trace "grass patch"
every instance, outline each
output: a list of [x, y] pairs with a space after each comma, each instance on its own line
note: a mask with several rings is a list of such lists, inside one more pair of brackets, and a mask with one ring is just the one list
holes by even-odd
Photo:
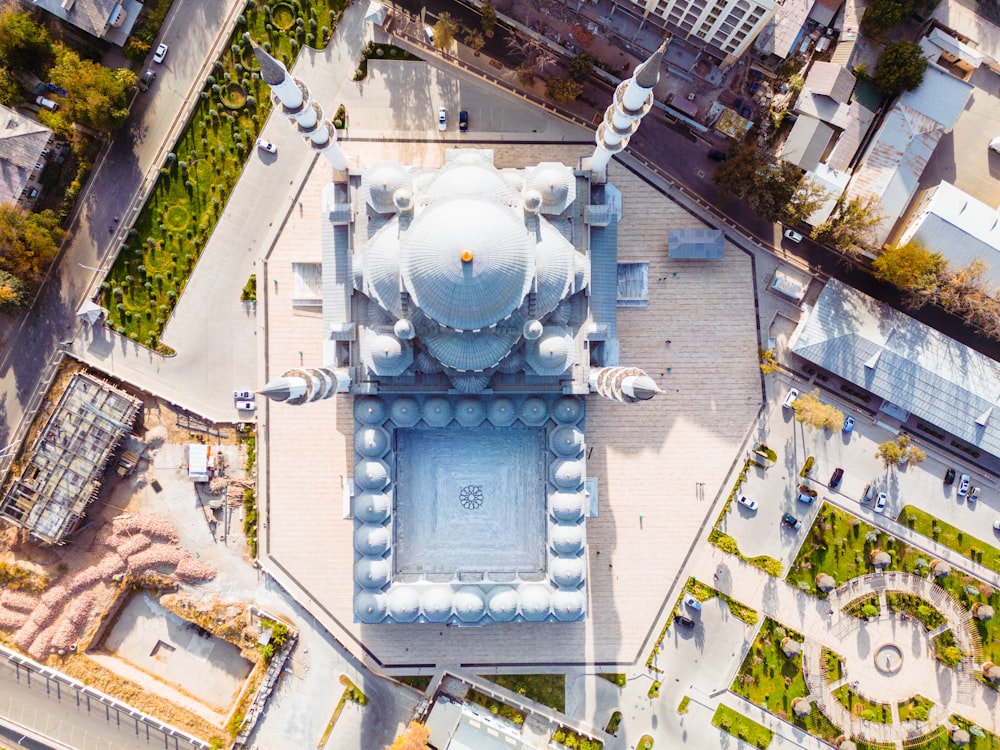
[[615, 735], [619, 727], [623, 717], [620, 711], [614, 711], [609, 719], [605, 729], [606, 734]]
[[636, 750], [652, 750], [654, 742], [651, 736], [647, 735], [643, 735], [639, 740], [636, 746]]
[[354, 82], [364, 80], [367, 76], [369, 59], [382, 60], [382, 59], [412, 61], [422, 62], [422, 59], [405, 50], [394, 45], [370, 41], [364, 48], [357, 68], [353, 77]]
[[647, 696], [651, 698], [655, 698], [659, 696], [659, 692], [661, 685], [661, 681], [653, 681], [648, 691], [647, 692]]
[[301, 19], [286, 32], [278, 31], [270, 21], [272, 10], [252, 3], [241, 17], [227, 47], [207, 80], [200, 101], [164, 165], [153, 191], [118, 253], [115, 263], [101, 287], [103, 304], [109, 311], [106, 324], [134, 341], [169, 355], [173, 351], [159, 342], [163, 330], [228, 199], [271, 107], [270, 93], [257, 72], [245, 66], [249, 45], [242, 37], [247, 32], [274, 56], [290, 65], [302, 45], [324, 46], [345, 0], [301, 0]]
[[480, 676], [513, 692], [561, 712], [565, 712], [565, 674], [514, 674], [512, 675], [482, 675]]
[[825, 679], [827, 683], [833, 683], [843, 679], [843, 661], [842, 657], [830, 649], [822, 646], [821, 655], [822, 663]]
[[786, 657], [779, 647], [786, 636], [800, 642], [804, 640], [802, 635], [781, 625], [770, 618], [765, 618], [755, 640], [747, 654], [731, 687], [732, 691], [783, 719], [792, 721], [791, 703], [795, 698], [809, 695], [802, 672], [800, 656]]
[[257, 302], [257, 291], [256, 276], [255, 274], [251, 274], [241, 293], [241, 301], [250, 301]]
[[257, 528], [258, 514], [256, 506], [255, 494], [253, 488], [245, 488], [243, 498], [244, 515], [243, 528], [244, 532], [252, 557], [256, 559], [258, 546], [257, 539]]
[[712, 720], [712, 724], [734, 736], [739, 738], [758, 748], [768, 748], [773, 738], [773, 732], [765, 727], [724, 705], [719, 705]]
[[686, 714], [688, 710], [691, 698], [685, 694], [682, 699], [677, 709], [677, 713], [681, 715]]
[[965, 655], [957, 646], [956, 640], [951, 630], [946, 630], [931, 639], [935, 654], [935, 658], [950, 667], [956, 667]]
[[748, 558], [740, 552], [736, 539], [716, 528], [710, 532], [709, 541], [725, 552], [736, 556], [760, 568], [773, 577], [780, 577], [784, 568], [781, 562], [776, 559], [766, 555], [762, 555], [752, 558]]
[[604, 743], [579, 734], [569, 727], [561, 726], [552, 736], [553, 741], [566, 747], [578, 750], [600, 750]]
[[498, 715], [511, 721], [516, 725], [520, 726], [524, 722], [525, 716], [521, 711], [507, 704], [475, 690], [469, 690], [465, 699], [485, 708], [495, 715]]
[[856, 693], [851, 686], [845, 684], [833, 691], [834, 697], [846, 708], [856, 716], [868, 721], [885, 724], [892, 724], [890, 704], [874, 703]]
[[921, 622], [928, 631], [936, 628], [946, 621], [944, 616], [928, 602], [917, 596], [900, 592], [886, 592], [886, 599], [887, 605], [892, 612], [903, 613]]
[[717, 590], [691, 578], [687, 584], [685, 590], [690, 593], [694, 594], [699, 601], [703, 602], [713, 597], [717, 597], [726, 602], [733, 616], [751, 626], [755, 625], [759, 620], [759, 615], [755, 610]]
[[932, 539], [967, 558], [977, 562], [995, 572], [1000, 573], [1000, 549], [984, 541], [969, 535], [949, 524], [913, 506], [906, 505], [896, 520], [919, 533]]
[[843, 608], [844, 612], [852, 617], [867, 619], [876, 617], [881, 613], [880, 602], [878, 594], [870, 594], [859, 598], [851, 602]]
[[971, 741], [968, 747], [972, 750], [1000, 750], [1000, 738], [978, 726], [964, 718], [953, 714], [950, 718], [951, 723], [964, 729], [970, 733], [971, 737]]
[[915, 720], [924, 721], [928, 720], [929, 710], [935, 706], [933, 702], [919, 695], [915, 696], [898, 704], [898, 711], [900, 723], [911, 719]]
[[399, 682], [414, 688], [422, 692], [425, 691], [430, 684], [433, 676], [416, 675], [414, 676], [398, 676], [394, 678]]
[[598, 673], [598, 676], [603, 678], [621, 687], [625, 687], [626, 683], [626, 675], [623, 673]]
[[17, 591], [40, 592], [47, 588], [49, 581], [47, 576], [32, 571], [14, 563], [0, 562], [0, 587]]

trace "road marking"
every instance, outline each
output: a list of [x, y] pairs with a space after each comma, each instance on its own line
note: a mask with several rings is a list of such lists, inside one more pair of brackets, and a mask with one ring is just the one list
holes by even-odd
[[697, 170], [699, 171], [696, 171], [696, 176], [700, 178], [704, 178], [705, 176], [705, 172], [701, 170]]

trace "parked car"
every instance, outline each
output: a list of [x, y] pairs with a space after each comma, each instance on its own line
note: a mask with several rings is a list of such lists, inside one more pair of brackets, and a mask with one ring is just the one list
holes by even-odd
[[843, 433], [852, 433], [855, 423], [855, 418], [852, 416], [847, 416], [844, 421], [842, 429]]
[[695, 628], [695, 621], [687, 616], [680, 614], [676, 614], [673, 619], [677, 623], [685, 627], [690, 628]]
[[256, 147], [261, 150], [271, 154], [277, 154], [277, 149], [276, 145], [269, 141], [259, 138], [258, 138], [256, 142]]
[[980, 487], [974, 486], [970, 491], [967, 498], [967, 502], [971, 503], [975, 502], [979, 499], [980, 493]]
[[247, 390], [233, 390], [233, 398], [236, 400], [254, 400], [255, 396], [254, 392]]
[[236, 402], [236, 409], [243, 411], [252, 411], [256, 409], [256, 405], [255, 401], [247, 400], [240, 400]]
[[787, 526], [793, 529], [798, 529], [802, 523], [796, 517], [788, 513], [784, 513], [782, 517], [782, 523]]
[[862, 505], [870, 504], [874, 498], [876, 490], [873, 484], [869, 482], [864, 489], [862, 497], [860, 501]]
[[156, 76], [156, 72], [151, 69], [147, 69], [140, 77], [138, 83], [139, 88], [143, 91], [147, 91], [155, 80]]
[[702, 608], [702, 604], [694, 595], [690, 593], [686, 593], [683, 599], [683, 604], [687, 607], [697, 611], [700, 611]]
[[716, 149], [710, 149], [707, 153], [707, 157], [712, 160], [719, 162], [723, 162], [727, 160], [728, 156], [726, 152]]
[[36, 105], [37, 105], [51, 111], [55, 111], [59, 109], [59, 104], [52, 100], [42, 96], [38, 96], [35, 101]]
[[758, 505], [756, 501], [752, 499], [745, 495], [740, 495], [737, 502], [751, 511], [758, 511]]
[[995, 532], [996, 532], [1000, 533], [1000, 516], [997, 516], [994, 521], [993, 527]]
[[965, 496], [968, 492], [970, 488], [971, 479], [969, 475], [965, 474], [962, 474], [959, 480], [959, 483], [957, 491], [958, 496]]
[[798, 487], [797, 501], [810, 505], [814, 503], [818, 495], [817, 491], [801, 483]]
[[883, 513], [885, 509], [887, 502], [887, 494], [884, 492], [880, 492], [877, 497], [874, 505], [873, 510], [877, 513]]
[[803, 240], [803, 236], [799, 233], [791, 229], [786, 229], [784, 232], [784, 237], [789, 240], [795, 243], [799, 243]]
[[158, 64], [163, 63], [168, 51], [168, 45], [164, 43], [160, 43], [156, 49], [153, 58], [153, 62]]
[[829, 488], [837, 488], [840, 484], [842, 480], [844, 472], [843, 468], [837, 467], [831, 476], [829, 483]]
[[956, 477], [956, 473], [954, 469], [949, 467], [946, 471], [944, 478], [944, 485], [952, 485], [954, 482]]
[[793, 403], [800, 395], [799, 391], [795, 388], [791, 388], [782, 404], [784, 408], [791, 408]]
[[445, 131], [447, 128], [447, 112], [445, 107], [439, 107], [437, 117], [437, 126], [439, 131]]
[[466, 132], [468, 129], [468, 112], [465, 110], [461, 110], [459, 117], [459, 130], [462, 132]]

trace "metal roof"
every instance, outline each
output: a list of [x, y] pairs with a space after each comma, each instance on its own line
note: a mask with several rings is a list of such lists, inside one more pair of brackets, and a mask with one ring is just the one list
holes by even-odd
[[820, 120], [807, 116], [802, 116], [797, 119], [782, 148], [779, 158], [796, 165], [807, 171], [812, 171], [816, 169], [828, 147], [835, 133], [834, 129]]
[[824, 96], [841, 103], [849, 103], [856, 81], [855, 77], [848, 68], [829, 62], [817, 61], [812, 64], [804, 84], [815, 94]]
[[21, 195], [35, 167], [40, 161], [43, 152], [52, 136], [52, 131], [36, 121], [9, 108], [0, 106], [0, 202], [16, 201]]
[[722, 230], [710, 229], [669, 229], [668, 234], [668, 257], [675, 259], [720, 259], [724, 257], [724, 234]]
[[995, 456], [1000, 456], [1000, 424], [981, 419], [1000, 401], [1000, 364], [921, 323], [836, 281], [829, 281], [811, 312], [792, 335], [791, 348], [794, 353], [853, 383], [928, 422]]
[[898, 104], [924, 115], [937, 123], [946, 131], [951, 131], [965, 107], [975, 86], [958, 78], [932, 63], [927, 66], [922, 83], [917, 89], [903, 94], [900, 98]]

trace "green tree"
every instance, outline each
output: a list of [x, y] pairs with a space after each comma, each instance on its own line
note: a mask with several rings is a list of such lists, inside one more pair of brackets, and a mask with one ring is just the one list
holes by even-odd
[[127, 106], [127, 94], [138, 78], [133, 72], [125, 68], [111, 69], [97, 63], [80, 58], [76, 52], [58, 43], [56, 47], [56, 62], [49, 74], [50, 80], [70, 92], [64, 100], [63, 108], [68, 118], [77, 123], [103, 131], [110, 131], [122, 124], [129, 114]]
[[442, 12], [438, 17], [438, 19], [433, 28], [433, 44], [437, 49], [442, 50], [448, 47], [453, 43], [458, 32], [458, 25], [449, 12]]
[[915, 445], [913, 445], [909, 436], [904, 434], [893, 440], [886, 441], [878, 445], [876, 455], [887, 469], [899, 466], [905, 463], [911, 463], [916, 464], [922, 462], [926, 457], [925, 452]]
[[28, 289], [24, 282], [20, 279], [3, 270], [0, 270], [0, 310], [6, 310], [20, 305], [26, 303], [28, 296]]
[[906, 293], [909, 302], [918, 306], [929, 300], [935, 293], [943, 273], [947, 267], [947, 262], [940, 253], [930, 251], [920, 240], [912, 240], [902, 245], [894, 245], [883, 250], [872, 264], [876, 278], [888, 282]]
[[0, 270], [4, 271], [29, 286], [41, 281], [57, 252], [64, 233], [59, 226], [57, 217], [52, 211], [28, 212], [13, 202], [0, 204], [0, 249]]
[[829, 194], [822, 186], [810, 179], [802, 178], [796, 191], [786, 205], [783, 214], [784, 221], [796, 225], [802, 224], [830, 198]]
[[882, 38], [886, 31], [899, 24], [913, 12], [914, 6], [914, 0], [871, 0], [866, 9], [862, 18], [861, 27], [866, 36], [877, 40]]
[[20, 85], [7, 68], [0, 66], [0, 104], [11, 105], [20, 101], [23, 97]]
[[844, 414], [837, 408], [822, 401], [818, 389], [812, 392], [801, 394], [792, 404], [796, 420], [809, 426], [831, 430], [839, 430], [844, 424]]
[[896, 41], [886, 45], [877, 63], [873, 80], [880, 93], [889, 98], [893, 98], [904, 92], [916, 89], [922, 81], [928, 63], [919, 45], [909, 41]]
[[495, 28], [498, 22], [496, 11], [492, 0], [485, 0], [481, 9], [481, 25], [484, 32], [488, 37], [492, 37]]
[[879, 199], [872, 195], [862, 198], [854, 197], [845, 201], [842, 197], [828, 220], [815, 228], [812, 233], [812, 237], [820, 242], [832, 244], [849, 256], [856, 257], [873, 242], [873, 230], [884, 220]]
[[770, 221], [796, 221], [812, 213], [822, 202], [822, 194], [811, 182], [804, 185], [803, 171], [794, 165], [785, 162], [777, 161], [754, 145], [744, 142], [737, 145], [729, 151], [727, 160], [718, 165], [713, 179], [722, 199], [726, 200], [731, 196], [738, 197], [761, 218]]
[[485, 45], [485, 40], [482, 33], [478, 30], [470, 28], [465, 30], [464, 43], [476, 52], [480, 51]]
[[546, 80], [546, 94], [553, 100], [560, 103], [567, 103], [576, 99], [583, 92], [583, 86], [582, 84], [567, 77], [561, 76], [553, 76]]
[[581, 51], [569, 62], [568, 69], [568, 74], [570, 79], [579, 83], [583, 83], [593, 74], [595, 66], [594, 58], [587, 52]]
[[31, 15], [13, 4], [0, 10], [0, 60], [13, 69], [27, 69], [42, 74], [53, 61], [53, 42], [46, 28], [32, 19]]

